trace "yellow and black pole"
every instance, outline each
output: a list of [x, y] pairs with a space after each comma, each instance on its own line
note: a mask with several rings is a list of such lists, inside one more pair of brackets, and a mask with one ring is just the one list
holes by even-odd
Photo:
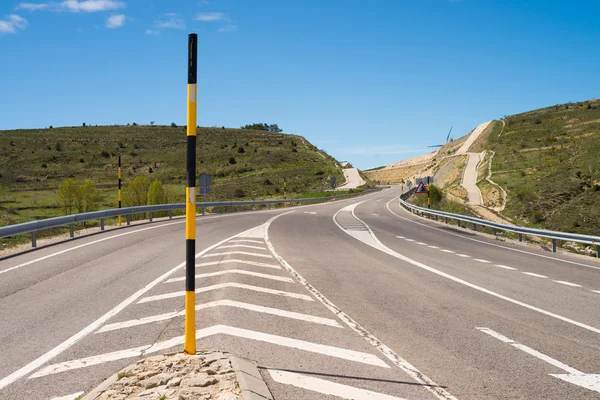
[[[118, 207], [120, 210], [122, 206], [121, 187], [121, 179], [122, 175], [121, 166], [121, 156], [118, 156]], [[121, 226], [122, 221], [122, 217], [120, 214], [118, 217], [118, 225]]]
[[195, 179], [196, 175], [196, 130], [197, 60], [197, 34], [191, 33], [188, 38], [188, 81], [187, 114], [187, 176], [186, 199], [186, 280], [185, 315], [184, 353], [191, 355], [196, 354], [195, 304], [195, 259], [196, 209]]
[[430, 191], [429, 187], [430, 179], [428, 175], [427, 182], [427, 189], [428, 209], [431, 209], [431, 204]]
[[284, 179], [284, 192], [283, 196], [284, 202], [284, 208], [288, 207], [287, 206], [287, 203], [285, 201], [287, 198], [287, 181], [285, 177]]

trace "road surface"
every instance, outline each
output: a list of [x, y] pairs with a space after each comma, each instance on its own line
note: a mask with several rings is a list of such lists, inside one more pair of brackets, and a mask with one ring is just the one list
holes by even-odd
[[463, 174], [461, 184], [467, 191], [468, 195], [468, 204], [475, 205], [483, 205], [482, 193], [477, 185], [477, 179], [478, 173], [477, 168], [480, 162], [483, 157], [483, 153], [467, 153], [468, 157]]
[[[479, 236], [466, 230], [422, 220], [402, 210], [397, 203], [398, 189], [394, 188], [357, 198], [311, 206], [198, 218], [197, 274], [198, 348], [222, 349], [257, 361], [262, 375], [276, 399], [496, 399], [501, 398], [546, 399], [600, 399], [600, 262], [528, 249]], [[184, 220], [173, 220], [93, 235], [0, 260], [0, 394], [7, 399], [47, 399], [86, 392], [114, 372], [144, 356], [163, 351], [181, 351], [183, 330]]]
[[337, 190], [341, 190], [354, 189], [365, 184], [366, 183], [360, 175], [357, 168], [347, 168], [342, 170], [346, 180], [345, 184], [337, 188]]

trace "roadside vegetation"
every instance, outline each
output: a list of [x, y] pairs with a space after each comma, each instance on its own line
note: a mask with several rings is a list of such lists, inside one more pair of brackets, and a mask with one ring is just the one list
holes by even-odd
[[[134, 205], [184, 202], [186, 166], [185, 153], [186, 127], [174, 125], [166, 126], [147, 125], [142, 127], [134, 123], [126, 126], [91, 126], [52, 128], [45, 129], [0, 131], [0, 226], [80, 212], [117, 207], [117, 157], [121, 155], [122, 163], [123, 206]], [[240, 129], [217, 128], [198, 128], [197, 174], [208, 173], [213, 177], [212, 191], [207, 201], [283, 198], [283, 181], [287, 179], [287, 198], [294, 198], [312, 192], [320, 192], [329, 188], [329, 176], [335, 176], [339, 185], [344, 182], [343, 174], [337, 165], [337, 161], [299, 136], [283, 134], [277, 124], [253, 124]], [[0, 239], [1, 244], [6, 245], [6, 239]]]
[[594, 100], [553, 106], [521, 114], [509, 116], [504, 119], [505, 127], [498, 120], [488, 138], [487, 148], [495, 152], [492, 164], [493, 180], [505, 189], [508, 195], [507, 206], [501, 213], [517, 224], [536, 226], [548, 229], [596, 235], [600, 234], [600, 100]]
[[[469, 207], [458, 201], [451, 199], [444, 190], [441, 189], [431, 183], [428, 187], [430, 192], [429, 194], [431, 201], [431, 209], [453, 213], [476, 217], [477, 216]], [[427, 208], [428, 204], [428, 194], [411, 194], [407, 201], [408, 202], [417, 206]]]

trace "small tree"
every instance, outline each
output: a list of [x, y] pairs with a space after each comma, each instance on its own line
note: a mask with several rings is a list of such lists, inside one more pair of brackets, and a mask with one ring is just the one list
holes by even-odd
[[442, 200], [443, 196], [443, 192], [436, 186], [432, 184], [430, 184], [428, 188], [429, 192], [430, 200], [431, 198], [432, 203], [438, 203]]
[[82, 184], [77, 186], [77, 192], [76, 192], [74, 205], [79, 213], [89, 212], [97, 210], [102, 197], [101, 196], [95, 184], [90, 180], [85, 180]]
[[244, 153], [245, 151], [244, 147], [239, 147], [237, 152], [240, 153]]
[[86, 123], [84, 121], [82, 124], [82, 127], [86, 127]]
[[171, 127], [176, 128], [177, 126], [173, 121], [171, 124]]
[[150, 121], [150, 125], [153, 126], [154, 126], [155, 121]]
[[232, 165], [237, 163], [236, 159], [234, 158], [236, 157], [230, 157], [229, 160], [229, 164], [233, 164]]
[[145, 176], [138, 176], [130, 182], [128, 186], [123, 190], [123, 202], [126, 207], [135, 206], [141, 206], [147, 204], [147, 194], [149, 189], [150, 183], [149, 178]]
[[77, 197], [78, 187], [71, 178], [66, 179], [59, 185], [58, 192], [59, 197], [61, 206], [65, 215], [69, 215], [73, 212], [73, 207]]
[[160, 180], [156, 179], [150, 184], [147, 194], [147, 204], [149, 205], [164, 204], [166, 199], [165, 192], [163, 184]]

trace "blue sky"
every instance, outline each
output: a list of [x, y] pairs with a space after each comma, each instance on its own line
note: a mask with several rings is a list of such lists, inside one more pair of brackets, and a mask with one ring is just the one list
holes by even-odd
[[442, 143], [451, 125], [454, 138], [462, 136], [483, 121], [553, 104], [599, 97], [600, 40], [599, 1], [483, 0], [189, 0], [77, 0], [21, 3], [9, 0], [0, 1], [0, 129], [33, 128], [82, 124], [170, 123], [185, 124], [187, 33], [199, 34], [199, 125], [236, 127], [253, 122], [278, 123], [286, 132], [300, 134], [340, 160], [351, 160], [359, 169], [379, 166], [428, 152], [427, 145]]

